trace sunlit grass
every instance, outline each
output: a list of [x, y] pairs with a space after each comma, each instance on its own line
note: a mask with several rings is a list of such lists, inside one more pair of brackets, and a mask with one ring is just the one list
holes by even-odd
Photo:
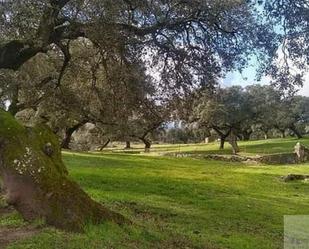
[[[184, 158], [160, 157], [155, 155], [160, 152], [178, 150], [185, 152], [200, 151], [205, 152], [217, 149], [217, 144], [199, 145], [173, 146], [154, 146], [154, 153], [147, 156], [108, 152], [92, 154], [64, 152], [64, 160], [69, 169], [71, 177], [75, 180], [95, 199], [108, 207], [125, 215], [135, 223], [131, 226], [120, 227], [109, 223], [96, 226], [87, 226], [85, 234], [73, 234], [65, 233], [52, 229], [46, 229], [41, 233], [29, 239], [10, 245], [10, 249], [24, 248], [35, 249], [43, 248], [48, 249], [54, 248], [61, 249], [142, 248], [201, 248], [270, 249], [283, 247], [283, 215], [309, 214], [309, 184], [305, 182], [287, 183], [281, 181], [280, 176], [292, 173], [309, 173], [309, 164], [289, 166], [266, 166], [260, 165], [250, 166], [242, 164]], [[297, 142], [293, 139], [280, 140], [245, 142], [241, 143], [241, 148], [246, 148], [248, 153], [275, 153], [283, 151], [289, 151]], [[303, 143], [308, 144], [309, 140], [303, 139]]]
[[[142, 144], [137, 143], [133, 143], [131, 149], [124, 149], [124, 144], [115, 143], [112, 148], [104, 149], [103, 153], [125, 153], [132, 154], [155, 155], [159, 155], [171, 152], [188, 153], [193, 153], [200, 154], [198, 153], [213, 154], [232, 154], [232, 149], [228, 142], [226, 142], [224, 150], [219, 150], [219, 143], [218, 141], [207, 144], [203, 143], [195, 144], [153, 144], [150, 153], [144, 153], [144, 149]], [[294, 138], [288, 138], [284, 139], [270, 139], [266, 140], [246, 141], [238, 141], [241, 150], [240, 154], [247, 155], [259, 155], [277, 153], [288, 152], [292, 152], [295, 145], [299, 142], [309, 147], [309, 138], [298, 139]], [[97, 152], [99, 154], [103, 152]]]

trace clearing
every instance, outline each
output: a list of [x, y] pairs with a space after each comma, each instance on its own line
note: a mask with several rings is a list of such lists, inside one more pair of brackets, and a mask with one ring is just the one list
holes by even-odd
[[[133, 221], [134, 225], [121, 227], [108, 223], [97, 226], [87, 225], [85, 234], [72, 234], [45, 227], [41, 220], [31, 224], [24, 223], [16, 212], [6, 207], [0, 201], [0, 248], [19, 249], [92, 249], [115, 248], [202, 248], [268, 249], [283, 247], [283, 215], [309, 214], [309, 184], [303, 181], [288, 183], [281, 181], [280, 176], [292, 173], [309, 174], [309, 164], [277, 166], [256, 165], [184, 158], [177, 158], [158, 156], [160, 153], [180, 151], [190, 153], [218, 153], [217, 144], [199, 145], [157, 145], [149, 155], [138, 154], [143, 148], [130, 150], [130, 155], [117, 148], [103, 153], [83, 153], [63, 152], [64, 160], [73, 178], [94, 198], [114, 210], [121, 212]], [[292, 139], [277, 139], [265, 141], [241, 142], [240, 147], [244, 154], [265, 154], [291, 151], [298, 140]], [[309, 145], [309, 139], [302, 139], [301, 143]], [[225, 152], [229, 151], [228, 145]]]

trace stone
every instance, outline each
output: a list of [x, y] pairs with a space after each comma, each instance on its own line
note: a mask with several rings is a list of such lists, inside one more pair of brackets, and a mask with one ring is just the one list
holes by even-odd
[[281, 177], [285, 182], [299, 180], [305, 180], [309, 179], [309, 175], [294, 174], [290, 174], [286, 176], [283, 176]]
[[294, 149], [294, 151], [297, 157], [297, 161], [300, 162], [304, 162], [308, 161], [309, 157], [309, 149], [307, 148], [303, 145], [298, 142], [295, 146]]

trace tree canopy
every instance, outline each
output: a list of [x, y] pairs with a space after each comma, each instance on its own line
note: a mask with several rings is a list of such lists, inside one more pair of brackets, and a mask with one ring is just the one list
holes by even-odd
[[[224, 1], [178, 1], [174, 0], [162, 1], [141, 1], [137, 0], [97, 1], [58, 0], [40, 1], [28, 0], [30, 1], [2, 1], [1, 6], [1, 27], [0, 68], [18, 69], [20, 66], [38, 53], [45, 53], [56, 47], [63, 53], [63, 66], [58, 75], [62, 78], [63, 71], [70, 59], [70, 52], [69, 45], [70, 41], [83, 37], [89, 39], [102, 53], [119, 61], [132, 64], [140, 62], [147, 64], [148, 70], [157, 72], [162, 86], [176, 88], [197, 84], [212, 85], [224, 72], [245, 67], [251, 54], [257, 55], [260, 63], [260, 72], [277, 76], [281, 76], [283, 87], [287, 82], [282, 80], [292, 75], [288, 61], [292, 60], [292, 64], [303, 70], [308, 63], [307, 27], [308, 21], [308, 3], [302, 0], [294, 1], [248, 1], [233, 0]], [[279, 67], [277, 61], [278, 51], [281, 47], [284, 54], [285, 64]], [[290, 83], [300, 83], [301, 73], [298, 73]]]
[[[258, 76], [271, 76], [273, 82], [283, 89], [292, 89], [296, 85], [301, 85], [309, 60], [308, 33], [309, 9], [307, 0], [286, 1], [246, 0], [102, 0], [2, 0], [0, 4], [0, 78], [1, 82], [0, 97], [0, 108], [7, 108], [14, 115], [22, 110], [31, 109], [35, 112], [34, 116], [52, 127], [54, 132], [62, 128], [67, 138], [73, 128], [90, 121], [104, 131], [106, 125], [115, 125], [119, 135], [139, 137], [148, 146], [147, 134], [167, 120], [171, 116], [164, 111], [191, 97], [190, 105], [194, 106], [197, 120], [216, 130], [223, 141], [228, 136], [234, 135], [233, 144], [237, 146], [235, 136], [242, 132], [250, 133], [251, 121], [262, 127], [269, 123], [259, 115], [262, 111], [251, 103], [262, 103], [260, 98], [250, 98], [250, 92], [260, 92], [264, 96], [274, 96], [278, 115], [274, 119], [275, 126], [289, 128], [297, 135], [295, 124], [304, 123], [307, 99], [298, 98], [283, 100], [276, 90], [270, 93], [261, 89], [244, 89], [237, 87], [225, 89], [216, 88], [220, 79], [229, 71], [245, 69], [253, 56], [258, 60]], [[0, 133], [0, 157], [0, 170], [9, 201], [28, 219], [45, 218], [49, 224], [72, 230], [81, 228], [86, 221], [111, 220], [120, 223], [128, 222], [124, 217], [108, 210], [90, 199], [67, 175], [56, 139], [47, 127], [26, 128], [21, 125], [8, 113], [0, 109], [0, 121], [6, 124]], [[20, 163], [26, 154], [30, 164], [25, 171], [20, 171]], [[286, 115], [286, 125], [280, 122], [281, 115]], [[92, 207], [85, 213], [80, 213], [85, 206]], [[272, 107], [273, 103], [266, 103], [265, 107]], [[196, 96], [200, 102], [193, 101]]]

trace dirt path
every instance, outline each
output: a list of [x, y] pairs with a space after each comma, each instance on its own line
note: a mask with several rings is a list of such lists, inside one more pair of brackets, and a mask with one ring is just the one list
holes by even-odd
[[[9, 244], [19, 240], [25, 239], [34, 235], [37, 234], [40, 230], [36, 228], [34, 228], [30, 226], [23, 226], [25, 227], [18, 228], [0, 227], [0, 249], [5, 249]], [[13, 208], [8, 206], [9, 207], [0, 207], [0, 217], [6, 215], [7, 215], [14, 211], [14, 209]]]
[[32, 236], [38, 233], [40, 231], [39, 230], [34, 228], [28, 227], [23, 227], [21, 228], [0, 228], [0, 249], [5, 249], [9, 244], [18, 240], [24, 239]]

